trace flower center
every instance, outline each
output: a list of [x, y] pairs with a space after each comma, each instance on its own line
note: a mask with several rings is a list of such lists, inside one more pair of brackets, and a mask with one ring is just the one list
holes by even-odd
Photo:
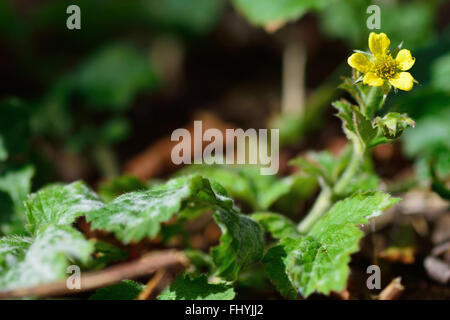
[[390, 55], [388, 56], [382, 60], [378, 60], [375, 64], [374, 70], [376, 75], [380, 78], [385, 79], [389, 79], [393, 78], [396, 73], [398, 72], [398, 68], [397, 64], [393, 58]]

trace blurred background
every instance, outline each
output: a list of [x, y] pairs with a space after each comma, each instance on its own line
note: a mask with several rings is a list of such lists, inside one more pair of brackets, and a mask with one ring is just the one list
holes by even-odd
[[[192, 129], [192, 120], [203, 120], [203, 128], [279, 128], [281, 142], [280, 175], [288, 175], [293, 169], [287, 165], [289, 159], [308, 150], [326, 150], [338, 154], [347, 142], [331, 104], [332, 100], [346, 95], [338, 88], [340, 77], [352, 74], [346, 60], [354, 49], [367, 50], [368, 29], [366, 25], [368, 5], [375, 4], [381, 8], [381, 30], [391, 38], [391, 49], [403, 42], [403, 47], [411, 50], [416, 62], [411, 72], [418, 83], [411, 92], [390, 93], [383, 114], [389, 110], [408, 113], [416, 122], [416, 128], [407, 130], [397, 144], [375, 147], [373, 155], [375, 171], [381, 176], [383, 189], [395, 194], [407, 192], [399, 210], [406, 215], [378, 239], [392, 249], [383, 256], [395, 264], [382, 266], [394, 276], [401, 273], [395, 263], [410, 264], [414, 262], [414, 249], [419, 252], [420, 260], [442, 244], [447, 244], [444, 260], [450, 264], [450, 215], [448, 207], [450, 172], [450, 1], [438, 0], [392, 1], [343, 0], [90, 0], [0, 0], [0, 212], [23, 211], [23, 201], [28, 193], [50, 182], [83, 179], [96, 188], [103, 182], [128, 172], [146, 181], [165, 178], [177, 171], [170, 161], [172, 131], [181, 127]], [[428, 288], [426, 298], [450, 298], [448, 291], [428, 283], [421, 263], [409, 268], [408, 298], [421, 298], [419, 289]], [[68, 30], [66, 8], [74, 3], [81, 8], [81, 30]], [[354, 265], [372, 255], [372, 249], [364, 250], [376, 242], [373, 237], [363, 243], [363, 250], [354, 260]], [[0, 215], [0, 234], [15, 233], [11, 220], [4, 224], [7, 214]], [[312, 185], [304, 194], [301, 212], [310, 205], [317, 185]], [[136, 189], [142, 186], [138, 180], [124, 180], [125, 188]], [[433, 233], [428, 233], [425, 217], [434, 221]], [[112, 189], [111, 199], [121, 187], [120, 180]], [[359, 274], [365, 284], [365, 268]], [[220, 231], [213, 236], [216, 242]], [[23, 228], [18, 221], [15, 227]]]
[[[1, 0], [0, 5], [0, 68], [1, 72], [0, 139], [3, 158], [10, 165], [33, 164], [35, 168], [34, 189], [53, 180], [70, 181], [81, 178], [93, 183], [106, 177], [113, 177], [126, 170], [146, 178], [165, 176], [171, 170], [161, 163], [139, 170], [140, 164], [164, 154], [164, 138], [177, 128], [186, 126], [194, 119], [203, 119], [215, 127], [228, 124], [245, 128], [276, 127], [281, 129], [282, 145], [291, 153], [309, 149], [338, 148], [342, 138], [339, 121], [333, 117], [330, 101], [341, 93], [335, 90], [341, 77], [351, 72], [345, 60], [354, 48], [366, 50], [368, 33], [366, 8], [372, 3], [381, 7], [381, 30], [389, 35], [394, 46], [401, 42], [418, 58], [412, 73], [420, 83], [411, 94], [400, 93], [389, 98], [388, 107], [407, 112], [418, 121], [417, 129], [406, 135], [400, 166], [406, 161], [436, 156], [440, 171], [448, 172], [449, 150], [450, 34], [450, 1], [374, 1], [358, 0], [280, 1], [275, 4], [257, 0], [135, 0], [76, 0]], [[66, 9], [71, 3], [81, 7], [81, 30], [68, 30]], [[379, 159], [389, 161], [389, 167], [382, 174], [397, 172], [398, 168], [390, 159], [394, 150], [380, 150]]]

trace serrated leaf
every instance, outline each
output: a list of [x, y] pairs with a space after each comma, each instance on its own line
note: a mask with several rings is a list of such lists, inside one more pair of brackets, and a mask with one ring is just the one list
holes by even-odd
[[97, 209], [105, 205], [92, 190], [81, 181], [77, 181], [67, 185], [53, 185], [46, 187], [31, 195], [25, 203], [28, 222], [27, 229], [33, 234], [41, 227], [47, 225], [70, 225], [80, 216], [91, 210]]
[[145, 285], [139, 283], [131, 280], [124, 280], [119, 283], [106, 287], [97, 290], [89, 299], [92, 300], [132, 300], [136, 299], [139, 294], [145, 287]]
[[196, 173], [201, 175], [206, 178], [219, 182], [226, 190], [231, 197], [241, 200], [252, 206], [253, 210], [266, 210], [282, 197], [294, 192], [294, 186], [301, 177], [292, 176], [283, 178], [279, 178], [272, 175], [260, 175], [260, 166], [246, 165], [193, 165], [182, 170], [181, 174], [189, 174]]
[[264, 249], [264, 241], [262, 231], [257, 223], [247, 216], [239, 214], [231, 208], [215, 206], [214, 211], [214, 219], [221, 229], [222, 233], [220, 240], [220, 244], [211, 250], [211, 254], [218, 269], [216, 274], [230, 281], [236, 280], [239, 271], [249, 265], [256, 263], [262, 258]]
[[99, 209], [88, 212], [86, 216], [93, 229], [100, 229], [112, 232], [124, 243], [128, 243], [133, 240], [138, 241], [146, 237], [155, 237], [161, 229], [161, 224], [169, 220], [178, 213], [178, 217], [186, 219], [195, 217], [209, 209], [214, 210], [214, 218], [222, 230], [222, 237], [219, 245], [212, 249], [212, 255], [218, 269], [217, 273], [225, 278], [235, 280], [240, 269], [261, 259], [264, 245], [261, 229], [257, 223], [248, 217], [241, 215], [234, 209], [232, 200], [225, 195], [225, 191], [221, 186], [198, 175], [171, 179], [165, 184], [154, 187], [146, 191], [128, 193], [121, 196]]
[[0, 239], [0, 289], [5, 290], [20, 287], [26, 287], [48, 282], [64, 279], [66, 276], [66, 269], [70, 261], [79, 261], [84, 264], [87, 263], [94, 248], [93, 243], [86, 240], [83, 235], [70, 226], [54, 225], [48, 225], [39, 230], [34, 238], [13, 236], [7, 237]]
[[209, 284], [206, 276], [202, 275], [198, 277], [192, 278], [189, 275], [185, 274], [178, 278], [158, 296], [158, 300], [231, 300], [236, 296], [232, 286], [224, 283], [214, 284]]
[[269, 232], [274, 239], [279, 239], [287, 237], [294, 237], [299, 236], [296, 225], [293, 221], [286, 217], [282, 215], [276, 213], [266, 212], [261, 213], [256, 213], [251, 215], [252, 219], [259, 223], [265, 231]]
[[281, 240], [281, 244], [273, 247], [269, 249], [264, 257], [263, 261], [267, 275], [276, 288], [281, 294], [283, 296], [290, 299], [295, 299], [297, 296], [297, 290], [290, 280], [286, 271], [287, 269], [286, 259], [289, 252], [295, 249], [295, 240], [291, 238], [285, 238]]
[[333, 106], [339, 111], [337, 115], [342, 121], [344, 131], [348, 138], [357, 144], [358, 150], [361, 154], [363, 154], [377, 134], [377, 129], [373, 127], [371, 121], [362, 114], [357, 106], [352, 105], [344, 99], [339, 100], [341, 101], [334, 101]]
[[404, 130], [409, 127], [415, 127], [415, 122], [405, 114], [401, 114], [396, 112], [390, 112], [381, 118], [379, 117], [375, 118], [374, 123], [375, 127], [380, 128], [384, 136], [389, 139], [395, 139], [401, 136]]
[[[279, 268], [284, 268], [286, 274], [293, 286], [295, 286], [304, 297], [308, 297], [313, 292], [328, 294], [332, 291], [340, 291], [344, 289], [348, 278], [350, 255], [358, 250], [358, 243], [364, 233], [355, 226], [367, 223], [369, 218], [380, 215], [383, 211], [400, 200], [396, 198], [392, 198], [388, 195], [380, 192], [373, 193], [359, 193], [336, 203], [313, 227], [307, 235], [293, 239], [282, 240], [280, 244], [286, 250], [286, 255], [281, 257], [281, 261], [274, 259], [269, 260], [270, 264], [267, 268], [273, 268], [272, 274], [285, 277]], [[275, 281], [282, 281], [282, 279], [271, 279]]]
[[153, 237], [157, 235], [161, 227], [161, 223], [168, 221], [175, 214], [184, 210], [190, 213], [184, 216], [192, 215], [197, 211], [202, 211], [221, 201], [231, 206], [231, 200], [223, 198], [213, 190], [208, 180], [198, 176], [171, 179], [165, 184], [145, 191], [131, 192], [120, 196], [100, 209], [91, 211], [86, 216], [93, 229], [100, 229], [112, 232], [126, 244], [133, 240], [139, 241], [145, 237]]

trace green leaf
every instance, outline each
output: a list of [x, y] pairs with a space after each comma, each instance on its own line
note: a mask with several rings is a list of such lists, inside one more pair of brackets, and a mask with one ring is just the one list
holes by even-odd
[[[182, 170], [181, 175], [196, 173], [201, 175], [206, 178], [219, 182], [226, 190], [231, 197], [239, 199], [247, 203], [255, 210], [266, 210], [282, 197], [297, 191], [295, 187], [302, 178], [297, 176], [293, 176], [281, 178], [271, 175], [260, 175], [260, 166], [246, 165], [192, 165]], [[300, 198], [302, 195], [297, 193], [296, 196]]]
[[[436, 7], [440, 3], [418, 1], [405, 3], [401, 2], [391, 3], [387, 6], [382, 5], [382, 17], [381, 30], [377, 31], [386, 33], [391, 40], [391, 43], [396, 45], [403, 41], [412, 49], [421, 46], [433, 37], [433, 18], [435, 13]], [[354, 1], [333, 1], [325, 9], [320, 12], [319, 19], [321, 29], [328, 37], [342, 39], [349, 43], [351, 47], [367, 47], [367, 38], [369, 31], [364, 27], [369, 16], [366, 11], [368, 7], [375, 3], [370, 0], [356, 0]]]
[[[87, 215], [88, 222], [92, 222], [92, 229], [100, 229], [112, 232], [126, 244], [133, 240], [139, 241], [145, 237], [155, 237], [159, 232], [161, 227], [161, 223], [168, 221], [175, 214], [185, 210], [184, 215], [188, 217], [193, 216], [199, 211], [203, 211], [214, 204], [222, 201], [212, 188], [208, 180], [204, 179], [199, 176], [185, 177], [169, 180], [166, 184], [155, 187], [149, 190], [127, 193], [122, 195], [98, 210], [90, 211]], [[222, 200], [232, 206], [231, 199], [223, 199]]]
[[25, 209], [24, 202], [28, 193], [30, 192], [31, 186], [31, 180], [34, 174], [34, 168], [31, 166], [24, 166], [24, 167], [12, 170], [8, 170], [0, 176], [0, 191], [5, 192], [10, 199], [1, 198], [0, 202], [10, 201], [11, 204], [10, 209], [3, 208], [2, 212], [0, 212], [1, 219], [0, 226], [1, 231], [5, 234], [15, 233], [24, 231], [22, 226], [26, 219], [25, 216]]
[[238, 11], [242, 13], [251, 23], [259, 26], [263, 26], [273, 22], [283, 24], [291, 20], [296, 20], [305, 14], [310, 10], [323, 8], [330, 0], [279, 0], [275, 1], [255, 0], [233, 0], [232, 2]]
[[147, 185], [143, 181], [136, 177], [128, 174], [100, 183], [98, 193], [102, 200], [106, 202], [110, 202], [117, 197], [122, 194], [134, 191], [144, 190], [147, 189]]
[[[295, 239], [285, 238], [280, 243], [285, 252], [275, 246], [276, 254], [272, 252], [271, 259], [265, 261], [271, 269], [271, 273], [279, 277], [271, 280], [284, 283], [283, 288], [286, 288], [284, 274], [280, 271], [284, 270], [292, 285], [296, 287], [303, 296], [307, 297], [314, 292], [328, 294], [332, 291], [342, 291], [345, 287], [349, 272], [348, 264], [350, 260], [350, 255], [358, 250], [358, 243], [364, 233], [355, 226], [367, 223], [368, 219], [379, 215], [385, 210], [400, 200], [396, 198], [392, 198], [388, 195], [380, 192], [372, 193], [359, 193], [336, 203], [313, 227], [307, 235]], [[277, 261], [276, 256], [281, 257]]]
[[113, 245], [100, 240], [95, 241], [94, 258], [91, 262], [86, 268], [93, 269], [101, 269], [107, 266], [110, 262], [114, 262], [126, 259], [129, 256], [126, 252], [120, 249]]
[[123, 110], [127, 108], [132, 102], [136, 94], [148, 89], [155, 87], [157, 82], [155, 73], [147, 58], [133, 47], [125, 44], [118, 44], [103, 49], [97, 53], [81, 66], [76, 81], [78, 90], [85, 99], [88, 104], [96, 109], [102, 110], [106, 109]]
[[166, 184], [157, 186], [145, 191], [128, 193], [120, 196], [100, 209], [87, 212], [86, 218], [93, 229], [99, 229], [113, 232], [122, 242], [127, 243], [133, 240], [138, 241], [146, 237], [155, 237], [161, 229], [161, 224], [169, 220], [177, 213], [179, 218], [188, 219], [196, 217], [208, 209], [214, 210], [214, 218], [222, 230], [221, 243], [211, 251], [215, 263], [218, 268], [217, 273], [224, 278], [235, 280], [240, 269], [261, 259], [263, 252], [263, 244], [262, 232], [257, 223], [248, 217], [241, 215], [234, 209], [232, 200], [225, 195], [225, 190], [218, 184], [207, 180], [197, 175], [186, 177], [182, 177], [170, 180]]
[[281, 294], [283, 296], [290, 299], [294, 299], [298, 296], [296, 288], [291, 281], [287, 273], [287, 267], [286, 260], [289, 252], [294, 251], [297, 243], [294, 239], [288, 237], [281, 240], [280, 245], [275, 246], [269, 249], [264, 257], [263, 261], [267, 275], [277, 289]]
[[193, 249], [185, 249], [184, 252], [188, 258], [194, 270], [188, 270], [189, 273], [196, 274], [201, 274], [203, 270], [204, 271], [206, 270], [209, 275], [213, 269], [214, 270], [215, 267], [214, 262], [211, 256], [199, 250]]
[[257, 223], [245, 216], [241, 215], [233, 209], [233, 202], [224, 195], [224, 190], [218, 185], [196, 175], [197, 176], [184, 177], [173, 179], [164, 184], [145, 191], [124, 194], [100, 209], [88, 212], [87, 219], [91, 224], [91, 228], [111, 231], [125, 243], [135, 240], [139, 240], [145, 237], [154, 237], [159, 233], [162, 223], [168, 221], [177, 213], [184, 218], [191, 218], [208, 209], [214, 209], [214, 218], [222, 230], [221, 242], [217, 247], [212, 249], [215, 264], [219, 267], [218, 274], [226, 278], [235, 279], [240, 269], [261, 259], [263, 250], [263, 244], [262, 233]]
[[28, 222], [27, 229], [33, 234], [41, 227], [47, 225], [70, 225], [80, 216], [91, 210], [97, 209], [105, 205], [92, 190], [82, 182], [78, 181], [67, 185], [53, 185], [43, 188], [38, 192], [30, 195], [25, 204]]
[[377, 117], [374, 121], [374, 125], [380, 129], [384, 137], [391, 139], [396, 139], [401, 136], [404, 130], [409, 127], [415, 127], [415, 122], [405, 114], [401, 114], [396, 112], [391, 112], [382, 117], [383, 118]]
[[34, 238], [13, 236], [6, 237], [0, 239], [0, 289], [5, 290], [20, 287], [28, 287], [43, 283], [64, 279], [66, 276], [66, 270], [70, 263], [78, 261], [85, 264], [89, 261], [90, 255], [93, 251], [94, 247], [93, 243], [86, 240], [83, 235], [69, 226], [55, 225], [48, 225], [40, 229], [36, 234]]
[[211, 250], [211, 254], [218, 269], [217, 271], [218, 275], [228, 280], [232, 281], [236, 280], [240, 270], [248, 266], [257, 262], [262, 259], [264, 248], [264, 241], [262, 231], [258, 224], [249, 217], [239, 214], [231, 208], [215, 206], [214, 219], [221, 229], [222, 233], [220, 244]]
[[359, 153], [363, 154], [377, 134], [377, 129], [373, 127], [371, 121], [364, 116], [359, 110], [357, 106], [352, 105], [344, 99], [339, 100], [341, 101], [336, 101], [332, 104], [338, 111], [337, 115], [342, 121], [343, 125], [343, 129], [348, 138], [353, 141], [356, 145]]
[[433, 86], [440, 89], [445, 91], [450, 92], [450, 85], [448, 80], [450, 76], [450, 54], [447, 54], [440, 57], [434, 61], [431, 67], [432, 78], [432, 82]]
[[303, 173], [315, 178], [318, 180], [322, 179], [322, 182], [329, 186], [331, 186], [336, 179], [339, 172], [336, 172], [338, 162], [336, 158], [327, 151], [323, 151], [321, 152], [308, 152], [307, 157], [298, 157], [291, 160], [289, 164], [297, 166], [301, 169]]
[[266, 212], [261, 213], [256, 213], [251, 215], [252, 219], [259, 223], [265, 231], [269, 232], [274, 239], [279, 239], [287, 237], [294, 237], [299, 236], [296, 225], [293, 221], [286, 217], [282, 215], [276, 213]]
[[131, 280], [124, 280], [119, 283], [106, 287], [97, 290], [90, 298], [90, 300], [132, 300], [136, 299], [139, 294], [145, 287], [145, 285], [139, 283]]
[[233, 289], [230, 285], [224, 283], [214, 284], [209, 284], [206, 276], [202, 275], [198, 277], [192, 278], [189, 275], [185, 274], [176, 279], [175, 281], [158, 296], [158, 300], [231, 300], [235, 297], [235, 293]]
[[8, 151], [7, 151], [3, 137], [0, 134], [0, 162], [5, 161], [8, 157]]

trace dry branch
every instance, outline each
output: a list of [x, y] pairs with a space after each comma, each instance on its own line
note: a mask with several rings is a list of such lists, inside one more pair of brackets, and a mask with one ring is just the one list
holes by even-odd
[[15, 289], [7, 291], [0, 291], [0, 299], [8, 299], [26, 297], [48, 297], [61, 296], [70, 294], [74, 294], [113, 284], [126, 279], [131, 279], [150, 274], [159, 269], [180, 265], [187, 266], [190, 260], [181, 252], [173, 250], [161, 251], [151, 253], [133, 261], [108, 268], [101, 271], [94, 271], [81, 275], [81, 289], [68, 289], [65, 281], [54, 282], [33, 287]]
[[404, 290], [404, 286], [401, 283], [401, 277], [398, 277], [393, 279], [387, 287], [383, 289], [378, 298], [380, 300], [394, 300], [399, 297]]

